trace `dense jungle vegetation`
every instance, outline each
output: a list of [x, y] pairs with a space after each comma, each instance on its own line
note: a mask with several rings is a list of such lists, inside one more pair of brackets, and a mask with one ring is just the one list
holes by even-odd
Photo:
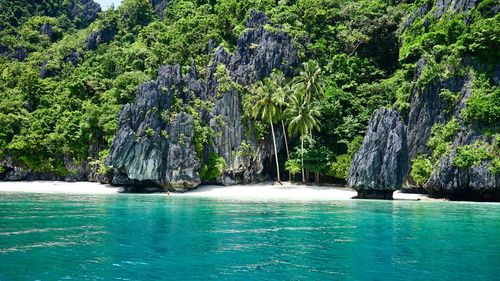
[[[245, 106], [248, 116], [254, 118], [264, 134], [271, 134], [269, 122], [280, 128], [282, 119], [289, 139], [289, 155], [283, 150], [279, 160], [283, 173], [300, 174], [302, 168], [335, 181], [346, 179], [352, 157], [360, 145], [369, 119], [374, 110], [383, 106], [394, 107], [407, 116], [410, 108], [410, 94], [415, 87], [423, 88], [439, 78], [466, 72], [474, 72], [476, 78], [470, 104], [463, 113], [468, 122], [482, 124], [490, 134], [497, 134], [500, 117], [500, 91], [490, 74], [500, 59], [500, 15], [491, 12], [495, 0], [484, 0], [470, 13], [446, 13], [438, 20], [435, 11], [408, 21], [426, 1], [396, 0], [217, 0], [172, 0], [162, 12], [150, 0], [124, 0], [119, 7], [101, 12], [96, 19], [75, 16], [74, 9], [83, 7], [76, 0], [16, 1], [1, 0], [0, 22], [0, 159], [14, 158], [35, 171], [69, 173], [63, 164], [66, 157], [79, 162], [89, 158], [103, 162], [118, 125], [118, 113], [123, 105], [134, 100], [137, 85], [156, 78], [158, 67], [167, 64], [190, 65], [193, 60], [201, 71], [207, 67], [216, 46], [221, 45], [232, 51], [241, 33], [245, 31], [244, 23], [252, 9], [265, 12], [273, 24], [268, 28], [281, 28], [293, 38], [301, 62], [289, 78], [278, 73], [242, 91], [251, 94], [247, 101], [259, 105], [254, 108]], [[419, 158], [414, 178], [425, 180], [433, 159]], [[417, 62], [423, 56], [428, 62], [419, 80], [413, 80]], [[88, 45], [89, 34], [100, 30], [100, 45]], [[457, 94], [445, 92], [444, 96], [452, 100], [457, 98]], [[203, 167], [212, 178], [214, 167]], [[460, 62], [464, 57], [473, 62], [466, 65]], [[297, 120], [296, 116], [307, 116], [306, 120]], [[450, 141], [444, 138], [436, 147]], [[42, 32], [49, 26], [51, 32]]]

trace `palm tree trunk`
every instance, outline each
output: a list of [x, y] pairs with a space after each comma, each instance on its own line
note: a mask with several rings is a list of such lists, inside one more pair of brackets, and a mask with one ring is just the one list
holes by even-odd
[[282, 127], [283, 131], [285, 144], [287, 156], [288, 159], [289, 157], [289, 150], [287, 138], [285, 127], [283, 120], [281, 120]]
[[[289, 160], [290, 159], [288, 143], [287, 138], [285, 126], [283, 120], [281, 120], [281, 122], [283, 133], [285, 145], [287, 156], [287, 160]], [[289, 171], [289, 181], [292, 181], [291, 177], [291, 173]]]
[[281, 184], [280, 174], [279, 167], [279, 163], [277, 150], [275, 134], [274, 129], [274, 128], [271, 117], [269, 119], [271, 127], [273, 142], [274, 151], [276, 164], [277, 178], [279, 183]]
[[305, 178], [304, 163], [304, 137], [302, 134], [301, 139], [301, 160], [302, 176], [302, 182], [304, 183], [306, 182]]

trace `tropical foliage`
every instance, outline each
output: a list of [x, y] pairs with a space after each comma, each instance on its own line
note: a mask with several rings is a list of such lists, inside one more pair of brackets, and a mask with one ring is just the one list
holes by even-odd
[[[78, 0], [16, 1], [0, 0], [0, 147], [0, 160], [10, 156], [35, 170], [68, 173], [63, 163], [67, 158], [79, 163], [93, 159], [102, 164], [112, 140], [118, 126], [118, 114], [123, 105], [133, 100], [139, 84], [156, 78], [158, 68], [165, 64], [197, 65], [198, 69], [206, 69], [216, 47], [221, 45], [230, 51], [234, 50], [239, 37], [245, 30], [245, 22], [252, 9], [264, 11], [272, 23], [265, 28], [276, 28], [292, 37], [302, 64], [286, 76], [276, 71], [268, 78], [247, 87], [238, 89], [244, 101], [244, 115], [253, 118], [254, 129], [262, 139], [269, 133], [279, 143], [277, 136], [283, 135], [286, 152], [274, 153], [277, 173], [286, 169], [292, 176], [301, 173], [304, 182], [310, 173], [342, 179], [347, 177], [351, 159], [357, 148], [372, 112], [382, 106], [391, 106], [408, 115], [412, 89], [424, 90], [433, 82], [468, 73], [473, 77], [472, 92], [468, 105], [460, 114], [466, 122], [480, 126], [492, 134], [498, 132], [499, 108], [499, 85], [491, 78], [499, 59], [500, 33], [500, 16], [494, 12], [496, 1], [484, 0], [471, 12], [460, 13], [448, 12], [438, 18], [434, 10], [417, 17], [417, 10], [428, 1], [348, 0], [247, 0], [184, 0], [168, 1], [167, 8], [160, 13], [150, 0], [124, 0], [120, 6], [100, 13], [96, 20], [73, 15], [72, 11], [84, 8]], [[455, 122], [436, 126], [429, 144], [433, 152], [414, 169], [422, 183], [428, 175], [429, 161], [433, 164], [450, 150], [450, 144], [457, 131]], [[198, 124], [195, 133], [198, 154], [214, 132]], [[213, 179], [224, 164], [215, 154], [204, 170], [204, 177]], [[223, 86], [236, 87], [221, 64], [216, 73]], [[456, 165], [463, 166], [476, 163], [477, 159], [468, 160], [468, 149], [464, 148]], [[413, 80], [419, 58], [425, 58], [427, 63], [418, 82]], [[457, 93], [443, 91], [442, 98], [453, 103]], [[89, 46], [89, 37], [93, 34], [102, 41], [96, 46]], [[41, 32], [49, 27], [51, 32]], [[198, 105], [207, 108], [212, 105]]]

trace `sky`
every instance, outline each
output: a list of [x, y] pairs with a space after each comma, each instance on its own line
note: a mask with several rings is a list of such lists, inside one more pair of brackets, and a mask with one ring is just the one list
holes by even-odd
[[93, 0], [96, 2], [100, 4], [103, 9], [104, 10], [108, 8], [112, 4], [114, 4], [115, 7], [118, 7], [122, 0]]

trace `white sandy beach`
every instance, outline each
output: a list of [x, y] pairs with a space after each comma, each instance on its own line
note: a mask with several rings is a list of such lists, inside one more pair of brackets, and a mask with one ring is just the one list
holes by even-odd
[[[249, 200], [276, 200], [299, 201], [314, 201], [349, 200], [356, 196], [356, 191], [348, 188], [323, 186], [308, 186], [286, 183], [282, 186], [276, 183], [261, 183], [263, 184], [226, 186], [202, 186], [192, 191], [185, 193], [171, 193], [170, 196], [181, 197], [217, 198], [222, 199]], [[49, 181], [33, 181], [31, 182], [0, 182], [0, 192], [53, 193], [82, 194], [118, 194], [123, 189], [102, 184], [87, 182], [78, 182], [74, 183]], [[397, 190], [394, 194], [394, 199], [399, 200], [424, 200], [429, 199], [426, 195], [401, 193]], [[168, 194], [153, 194], [165, 196]]]
[[14, 192], [37, 193], [57, 193], [80, 194], [116, 194], [123, 190], [120, 188], [92, 182], [69, 182], [47, 181], [20, 181], [18, 182], [0, 182], [0, 192]]
[[354, 190], [348, 188], [344, 188], [320, 186], [303, 186], [286, 183], [282, 186], [276, 183], [264, 183], [260, 184], [227, 186], [203, 186], [188, 193], [180, 194], [180, 196], [193, 197], [199, 197], [244, 200], [286, 200], [290, 201], [331, 200], [349, 200], [357, 194]]

